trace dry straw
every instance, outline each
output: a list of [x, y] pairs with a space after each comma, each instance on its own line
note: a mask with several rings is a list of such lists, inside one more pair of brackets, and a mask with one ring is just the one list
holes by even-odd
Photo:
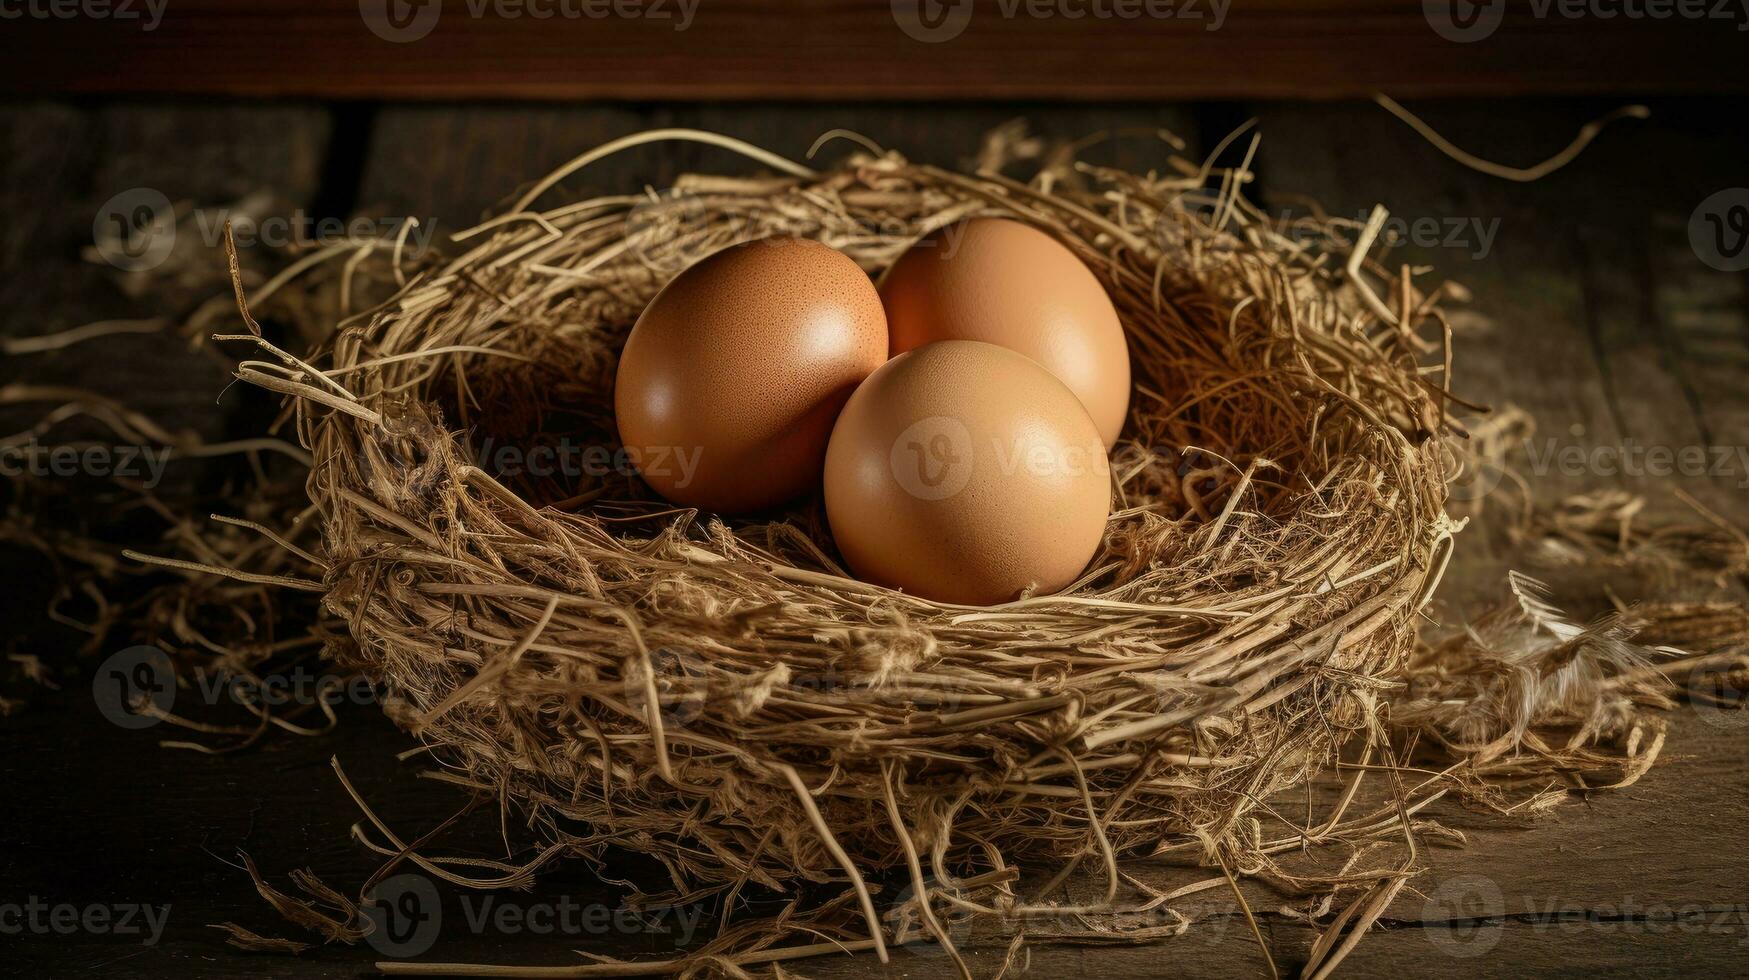
[[[884, 957], [886, 943], [924, 935], [948, 942], [967, 919], [1065, 913], [1062, 903], [1016, 889], [1018, 861], [1093, 870], [1105, 891], [1075, 913], [1118, 910], [1126, 857], [1187, 848], [1223, 874], [1262, 874], [1280, 845], [1260, 838], [1251, 817], [1263, 799], [1332, 768], [1345, 744], [1388, 752], [1381, 714], [1414, 649], [1416, 618], [1439, 579], [1457, 524], [1446, 517], [1449, 339], [1431, 291], [1368, 260], [1385, 213], [1363, 226], [1273, 224], [1238, 195], [1249, 174], [1172, 160], [1165, 173], [1136, 174], [1057, 161], [1025, 183], [987, 167], [961, 174], [874, 151], [819, 172], [714, 134], [665, 130], [627, 138], [579, 158], [535, 186], [507, 213], [455, 237], [451, 257], [414, 259], [392, 242], [349, 259], [342, 291], [373, 277], [395, 283], [393, 298], [344, 320], [321, 352], [303, 360], [248, 335], [263, 350], [237, 376], [286, 396], [298, 439], [315, 460], [306, 486], [322, 536], [315, 566], [324, 608], [346, 626], [327, 652], [388, 685], [393, 716], [430, 746], [454, 782], [500, 798], [551, 847], [540, 860], [629, 848], [660, 860], [680, 897], [822, 885], [851, 925], [829, 935]], [[1113, 468], [1113, 511], [1100, 552], [1072, 589], [982, 609], [938, 604], [855, 581], [838, 564], [816, 500], [769, 519], [733, 523], [665, 505], [625, 472], [501, 473], [487, 447], [611, 446], [614, 357], [638, 312], [673, 273], [716, 249], [776, 234], [818, 238], [877, 274], [916, 237], [970, 214], [1006, 215], [1044, 229], [1074, 250], [1107, 288], [1128, 331], [1136, 388]], [[559, 188], [587, 163], [656, 139], [695, 139], [743, 152], [773, 176], [689, 176], [669, 192], [565, 201]], [[1404, 884], [1390, 869], [1334, 879], [1370, 889], [1313, 955], [1333, 963]], [[1350, 792], [1287, 841], [1403, 834], [1409, 815], [1393, 808], [1349, 821]], [[800, 954], [714, 950], [741, 967]], [[489, 886], [461, 866], [432, 864], [458, 880]]]

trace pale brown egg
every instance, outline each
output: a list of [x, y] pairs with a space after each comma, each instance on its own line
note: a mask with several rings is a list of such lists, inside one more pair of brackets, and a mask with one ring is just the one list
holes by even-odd
[[1044, 231], [1012, 219], [981, 217], [964, 220], [926, 236], [899, 258], [881, 279], [880, 290], [887, 316], [892, 355], [945, 339], [979, 340], [1016, 350], [1034, 359], [1064, 382], [1082, 401], [1108, 447], [1119, 437], [1130, 399], [1130, 367], [1125, 335], [1111, 299], [1097, 278], [1075, 254]]
[[1109, 466], [1100, 433], [1073, 392], [1036, 362], [1010, 349], [974, 341], [940, 341], [900, 355], [878, 369], [856, 391], [838, 418], [825, 463], [825, 504], [836, 543], [849, 566], [861, 578], [942, 602], [985, 605], [1011, 600], [1028, 588], [1038, 595], [1059, 591], [1080, 576], [1101, 543], [1110, 503]]
[[741, 513], [774, 507], [819, 487], [827, 443], [838, 413], [858, 384], [887, 358], [884, 312], [871, 279], [849, 257], [815, 241], [776, 237], [731, 247], [706, 257], [677, 276], [649, 304], [630, 333], [618, 366], [614, 403], [621, 440], [647, 484], [671, 502], [726, 513]]

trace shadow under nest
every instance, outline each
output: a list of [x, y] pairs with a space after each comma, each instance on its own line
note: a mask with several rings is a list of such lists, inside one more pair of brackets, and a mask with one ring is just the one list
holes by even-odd
[[[1248, 818], [1260, 801], [1329, 767], [1349, 740], [1383, 740], [1379, 707], [1414, 646], [1414, 618], [1436, 583], [1455, 527], [1445, 516], [1446, 417], [1419, 361], [1438, 349], [1414, 328], [1438, 323], [1432, 296], [1391, 275], [1384, 300], [1306, 241], [1259, 223], [1223, 182], [1212, 219], [1194, 201], [1217, 171], [1140, 175], [1084, 168], [1031, 184], [861, 154], [825, 172], [758, 155], [777, 177], [686, 177], [672, 192], [531, 207], [567, 170], [536, 186], [509, 214], [467, 234], [454, 255], [392, 269], [402, 287], [387, 304], [345, 323], [315, 362], [326, 376], [255, 361], [239, 375], [291, 396], [300, 438], [316, 459], [308, 487], [323, 526], [324, 604], [349, 630], [330, 654], [387, 685], [390, 715], [428, 743], [452, 781], [502, 799], [549, 847], [535, 862], [625, 848], [659, 859], [680, 896], [847, 881], [865, 918], [1014, 912], [1017, 861], [1103, 865], [1112, 902], [1122, 857], [1186, 848], [1241, 872], [1270, 867], [1272, 850]], [[854, 581], [838, 565], [818, 500], [734, 524], [670, 507], [614, 462], [614, 356], [641, 307], [685, 264], [726, 245], [780, 233], [820, 239], [877, 274], [914, 238], [970, 214], [999, 214], [1038, 225], [1071, 247], [1106, 285], [1128, 334], [1136, 391], [1113, 461], [1113, 514], [1088, 572], [1066, 592], [982, 608], [938, 604]], [[878, 909], [863, 879], [892, 870], [931, 897]]]

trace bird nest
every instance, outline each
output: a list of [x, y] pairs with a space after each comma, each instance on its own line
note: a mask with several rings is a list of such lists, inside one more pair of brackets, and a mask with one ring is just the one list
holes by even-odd
[[[537, 184], [508, 212], [456, 237], [448, 255], [410, 258], [399, 245], [370, 255], [399, 288], [384, 304], [344, 322], [317, 355], [245, 362], [239, 376], [287, 395], [300, 439], [315, 459], [307, 489], [320, 518], [323, 604], [349, 628], [329, 652], [385, 685], [389, 712], [464, 783], [500, 797], [561, 857], [628, 849], [658, 858], [682, 895], [836, 882], [872, 922], [894, 909], [874, 895], [881, 874], [912, 882], [911, 925], [945, 938], [943, 920], [1017, 899], [1009, 885], [1016, 862], [1075, 862], [1115, 875], [1124, 858], [1187, 843], [1240, 861], [1253, 845], [1246, 818], [1262, 800], [1331, 766], [1346, 739], [1377, 731], [1382, 690], [1401, 674], [1451, 541], [1444, 487], [1454, 468], [1441, 392], [1421, 365], [1441, 349], [1416, 329], [1439, 321], [1435, 298], [1366, 260], [1377, 227], [1271, 223], [1237, 194], [1247, 175], [1174, 162], [1166, 177], [1081, 166], [1048, 167], [1032, 181], [942, 169], [871, 151], [820, 171], [712, 136], [754, 158], [767, 177], [686, 176], [666, 192], [555, 202], [568, 175], [604, 154], [674, 133], [650, 133], [589, 153]], [[642, 307], [686, 264], [732, 243], [778, 234], [819, 239], [877, 275], [917, 237], [969, 215], [998, 215], [1038, 226], [1074, 250], [1107, 289], [1127, 332], [1135, 386], [1126, 427], [1112, 451], [1112, 513], [1088, 571], [1068, 590], [981, 608], [938, 603], [855, 580], [837, 559], [818, 498], [748, 521], [673, 508], [644, 488], [618, 451], [612, 409], [616, 356]]]

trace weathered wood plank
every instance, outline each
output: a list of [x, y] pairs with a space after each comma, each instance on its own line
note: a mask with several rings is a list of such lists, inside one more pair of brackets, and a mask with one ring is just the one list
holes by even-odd
[[[1161, 127], [1187, 139], [1195, 136], [1196, 124], [1190, 112], [1179, 107], [945, 104], [920, 114], [913, 105], [882, 103], [822, 107], [808, 104], [780, 103], [757, 106], [732, 104], [640, 107], [597, 106], [588, 108], [484, 105], [390, 106], [378, 112], [371, 130], [369, 153], [358, 198], [360, 204], [393, 213], [435, 218], [453, 231], [509, 204], [524, 187], [567, 160], [616, 138], [650, 128], [693, 128], [735, 137], [794, 160], [805, 161], [818, 138], [832, 129], [853, 132], [920, 162], [963, 168], [975, 158], [988, 131], [1020, 117], [1046, 140], [1069, 140], [1106, 130], [1126, 132], [1126, 136], [1096, 145], [1088, 152], [1096, 162], [1147, 167], [1160, 163], [1164, 144], [1150, 132]], [[636, 193], [647, 187], [664, 188], [685, 171], [755, 172], [757, 165], [730, 151], [680, 140], [631, 149], [600, 161], [564, 182], [554, 196]], [[821, 160], [839, 159], [851, 146], [841, 142], [821, 146]]]
[[[1735, 184], [1727, 159], [1703, 137], [1705, 109], [1664, 102], [1647, 121], [1624, 122], [1603, 133], [1574, 164], [1534, 184], [1516, 184], [1471, 172], [1368, 106], [1262, 107], [1259, 171], [1276, 208], [1290, 191], [1318, 197], [1335, 215], [1361, 218], [1375, 202], [1433, 234], [1400, 254], [1470, 288], [1475, 298], [1459, 326], [1456, 390], [1474, 401], [1523, 406], [1537, 418], [1539, 457], [1566, 446], [1681, 447], [1743, 444], [1749, 397], [1738, 379], [1749, 348], [1741, 275], [1708, 268], [1686, 242], [1688, 217], [1708, 196]], [[1506, 163], [1529, 164], [1553, 153], [1602, 107], [1542, 104], [1516, 107], [1510, 115], [1492, 108], [1434, 105], [1428, 119], [1461, 146]], [[1552, 494], [1607, 486], [1657, 492], [1678, 486], [1739, 521], [1749, 521], [1748, 473], [1732, 454], [1735, 473], [1658, 478], [1592, 467], [1537, 466], [1535, 485]]]
[[[1608, 16], [1616, 7], [1556, 5], [1540, 16], [1521, 5], [1441, 8], [1383, 0], [1182, 0], [1172, 3], [815, 1], [802, 8], [751, 0], [595, 3], [500, 0], [462, 4], [271, 0], [240, 6], [220, 0], [181, 0], [168, 4], [127, 3], [134, 16], [37, 16], [8, 21], [8, 37], [22, 38], [0, 72], [0, 86], [11, 91], [151, 92], [359, 98], [714, 99], [1103, 99], [1363, 97], [1381, 88], [1402, 95], [1469, 95], [1743, 91], [1736, 8], [1701, 5], [1726, 16]], [[1459, 31], [1465, 12], [1479, 13], [1477, 24]]]
[[[51, 903], [171, 903], [165, 941], [146, 949], [124, 936], [20, 936], [8, 954], [21, 965], [105, 964], [110, 977], [231, 976], [243, 963], [252, 975], [296, 977], [355, 976], [383, 955], [366, 947], [324, 947], [296, 959], [255, 955], [240, 959], [207, 924], [232, 920], [266, 934], [303, 938], [261, 901], [233, 860], [242, 848], [280, 885], [292, 869], [308, 866], [341, 891], [355, 890], [381, 861], [348, 839], [347, 828], [361, 816], [327, 767], [334, 753], [376, 812], [409, 839], [435, 826], [462, 802], [458, 794], [415, 778], [418, 763], [397, 764], [392, 755], [411, 743], [368, 706], [344, 709], [345, 727], [333, 738], [274, 741], [265, 752], [214, 758], [158, 750], [150, 744], [158, 732], [124, 732], [101, 719], [78, 689], [27, 714], [0, 722], [12, 749], [0, 759], [0, 774], [14, 790], [6, 802], [10, 846], [0, 862], [6, 894], [36, 895]], [[1749, 934], [1749, 858], [1736, 843], [1749, 812], [1749, 765], [1742, 754], [1743, 723], [1675, 714], [1668, 761], [1630, 791], [1600, 795], [1520, 828], [1441, 805], [1430, 813], [1471, 833], [1471, 848], [1432, 852], [1433, 873], [1416, 883], [1426, 896], [1406, 895], [1348, 962], [1346, 976], [1397, 976], [1409, 961], [1432, 976], [1466, 976], [1510, 966], [1514, 975], [1567, 975], [1562, 963], [1589, 969], [1633, 963], [1635, 968], [1729, 972]], [[449, 928], [420, 958], [544, 964], [575, 962], [573, 948], [627, 957], [665, 955], [677, 934], [618, 929], [606, 923], [624, 891], [573, 868], [543, 877], [532, 892], [497, 893], [497, 901], [521, 909], [570, 902], [603, 909], [591, 930], [579, 913], [570, 935], [468, 925], [468, 912], [446, 888], [441, 913]], [[1117, 977], [1155, 976], [1164, 961], [1186, 976], [1254, 976], [1260, 953], [1224, 890], [1173, 907], [1207, 917], [1184, 936], [1144, 948], [1036, 946], [1033, 967], [1060, 976], [1072, 969]], [[864, 976], [952, 977], [952, 965], [926, 946], [896, 951], [892, 967], [880, 972], [870, 957], [808, 960], [802, 972], [821, 978]], [[1266, 891], [1250, 894], [1280, 965], [1303, 963], [1313, 932], [1276, 914]], [[488, 812], [461, 825], [459, 852], [493, 857], [498, 848], [496, 815]], [[1132, 870], [1158, 885], [1206, 878], [1208, 871], [1157, 872], [1141, 861]], [[1001, 950], [979, 944], [972, 960], [992, 969]], [[1489, 918], [1472, 931], [1463, 918]], [[609, 875], [636, 873], [617, 864]]]
[[[1688, 217], [1707, 196], [1740, 182], [1708, 132], [1716, 103], [1657, 102], [1650, 120], [1622, 122], [1607, 130], [1570, 166], [1532, 184], [1513, 183], [1471, 172], [1369, 105], [1259, 106], [1259, 174], [1271, 211], [1293, 204], [1291, 193], [1311, 195], [1336, 215], [1361, 220], [1375, 203], [1431, 235], [1393, 255], [1433, 269], [1426, 283], [1453, 278], [1474, 293], [1470, 305], [1455, 307], [1455, 392], [1472, 401], [1499, 407], [1514, 403], [1532, 414], [1537, 431], [1519, 444], [1512, 463], [1545, 505], [1582, 491], [1623, 490], [1645, 496], [1655, 519], [1702, 520], [1673, 491], [1681, 490], [1730, 520], [1749, 525], [1749, 400], [1741, 381], [1749, 334], [1743, 275], [1707, 267], [1688, 243]], [[1602, 601], [1597, 571], [1535, 564], [1503, 534], [1518, 495], [1495, 470], [1482, 499], [1459, 505], [1480, 518], [1463, 536], [1440, 592], [1438, 618], [1449, 622], [1501, 598], [1504, 572], [1514, 566], [1545, 578], [1572, 580], [1567, 596]], [[1530, 165], [1558, 151], [1580, 125], [1611, 107], [1604, 103], [1516, 103], [1510, 112], [1474, 104], [1415, 105], [1449, 139], [1476, 154], [1512, 165]], [[1705, 470], [1648, 475], [1645, 454], [1651, 450], [1705, 456]], [[1671, 583], [1612, 573], [1618, 594], [1629, 600], [1654, 598]], [[1708, 581], [1683, 581], [1687, 598], [1712, 589]]]
[[[75, 108], [58, 102], [6, 107], [0, 128], [9, 134], [12, 148], [0, 170], [7, 226], [0, 291], [0, 334], [15, 337], [43, 334], [101, 319], [177, 318], [223, 277], [224, 260], [217, 234], [226, 209], [252, 193], [273, 192], [263, 214], [290, 219], [295, 209], [307, 209], [316, 195], [327, 139], [327, 114], [313, 107], [190, 106]], [[45, 384], [100, 387], [174, 427], [200, 426], [218, 414], [210, 410], [226, 373], [209, 359], [190, 353], [185, 342], [169, 334], [119, 335], [99, 344], [4, 358], [5, 376]], [[95, 229], [134, 219], [139, 208], [151, 209], [152, 231], [135, 235], [138, 255], [112, 254], [127, 268], [116, 267], [94, 244]], [[204, 208], [207, 221], [189, 220], [172, 233], [152, 223], [168, 208], [183, 215]], [[269, 261], [244, 245], [243, 263], [253, 273]]]
[[[224, 258], [216, 239], [223, 209], [262, 189], [276, 192], [261, 214], [287, 218], [316, 199], [327, 147], [328, 115], [321, 108], [295, 105], [82, 105], [51, 101], [0, 107], [6, 151], [0, 158], [0, 207], [6, 216], [0, 255], [0, 337], [19, 338], [48, 334], [99, 320], [160, 320], [175, 325], [224, 283]], [[274, 408], [260, 393], [237, 389], [220, 398], [230, 379], [227, 367], [168, 329], [152, 333], [128, 333], [48, 352], [0, 355], [0, 383], [95, 390], [140, 411], [174, 434], [190, 431], [209, 441], [258, 431]], [[112, 473], [168, 494], [216, 488], [231, 460], [145, 460], [138, 447], [127, 447], [69, 473], [33, 464], [33, 477], [3, 480], [0, 499], [33, 515], [43, 528], [97, 534], [115, 542], [155, 543], [164, 527], [109, 481]], [[6, 649], [34, 653], [57, 665], [68, 660], [84, 638], [46, 620], [43, 611], [57, 583], [48, 562], [31, 549], [10, 542], [3, 551], [9, 583], [0, 607], [9, 625]], [[137, 257], [115, 252], [127, 269], [110, 263], [96, 246], [95, 230], [115, 218], [138, 222]], [[71, 418], [38, 437], [41, 448], [83, 439], [111, 447], [123, 440], [104, 425]], [[0, 406], [0, 433], [10, 436], [60, 408], [62, 398]], [[279, 259], [245, 243], [240, 260], [250, 283]], [[206, 208], [209, 221], [189, 220], [172, 234], [157, 219]], [[95, 610], [81, 600], [65, 611], [73, 617], [92, 616]]]

